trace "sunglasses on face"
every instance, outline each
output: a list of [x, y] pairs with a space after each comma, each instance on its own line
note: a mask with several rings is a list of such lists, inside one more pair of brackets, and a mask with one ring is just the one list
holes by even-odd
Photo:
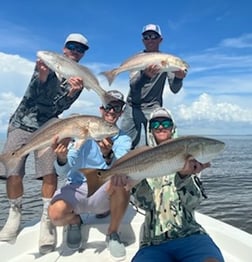
[[147, 35], [143, 35], [143, 39], [146, 40], [151, 40], [149, 39], [154, 40], [155, 40], [159, 38], [160, 38], [160, 36], [156, 34], [145, 34]]
[[65, 47], [71, 51], [76, 51], [82, 54], [86, 51], [86, 48], [82, 45], [81, 45], [77, 43], [69, 42], [67, 43], [66, 43]]
[[151, 120], [150, 123], [150, 129], [157, 129], [161, 126], [165, 129], [169, 129], [173, 127], [173, 125], [174, 125], [172, 120], [170, 119], [161, 120], [153, 119], [155, 120]]
[[113, 109], [115, 113], [121, 113], [122, 111], [122, 106], [120, 105], [114, 105], [108, 104], [105, 106], [103, 106], [104, 111], [108, 113], [111, 109]]

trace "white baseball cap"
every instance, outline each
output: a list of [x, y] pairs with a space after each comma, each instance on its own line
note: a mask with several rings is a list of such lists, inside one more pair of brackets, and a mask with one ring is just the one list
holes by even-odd
[[124, 95], [120, 92], [117, 90], [109, 90], [107, 93], [116, 99], [113, 101], [122, 102], [120, 103], [125, 104], [124, 99]]
[[161, 30], [159, 25], [152, 24], [148, 24], [144, 26], [142, 31], [142, 35], [143, 34], [148, 31], [152, 31], [155, 32], [160, 36], [162, 36]]
[[76, 42], [81, 44], [85, 46], [87, 51], [89, 49], [88, 42], [87, 38], [81, 34], [77, 33], [72, 33], [70, 34], [69, 34], [65, 41], [65, 45], [68, 42]]
[[156, 118], [168, 118], [172, 119], [172, 118], [169, 112], [164, 108], [160, 107], [160, 108], [155, 109], [152, 113], [150, 117], [150, 120]]

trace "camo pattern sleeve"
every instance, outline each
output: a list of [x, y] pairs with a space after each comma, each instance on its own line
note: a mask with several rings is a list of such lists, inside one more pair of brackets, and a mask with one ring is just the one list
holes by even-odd
[[35, 70], [32, 76], [31, 80], [21, 101], [19, 105], [14, 113], [11, 118], [10, 123], [14, 126], [25, 130], [31, 132], [33, 132], [49, 120], [53, 118], [58, 117], [62, 112], [70, 107], [73, 102], [77, 99], [81, 92], [77, 92], [73, 97], [68, 97], [69, 86], [64, 79], [60, 81], [57, 77], [54, 72], [50, 71], [46, 83], [41, 83], [38, 76], [38, 72]]
[[[201, 190], [193, 181], [193, 177], [186, 178], [187, 181], [180, 182], [176, 180], [177, 173], [163, 177], [148, 179], [142, 181], [131, 191], [134, 198], [134, 203], [140, 208], [146, 211], [145, 220], [143, 227], [141, 245], [156, 245], [168, 240], [186, 236], [196, 233], [205, 233], [204, 229], [197, 223], [194, 217], [194, 210], [200, 202], [202, 195]], [[178, 182], [179, 188], [174, 184]]]
[[154, 204], [153, 200], [152, 191], [146, 179], [144, 179], [134, 187], [131, 191], [131, 193], [133, 197], [133, 203], [138, 207], [146, 211], [148, 211], [154, 208], [155, 205]]

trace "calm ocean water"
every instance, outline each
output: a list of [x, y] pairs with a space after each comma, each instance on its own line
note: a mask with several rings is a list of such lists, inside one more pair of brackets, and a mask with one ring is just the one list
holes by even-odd
[[[201, 206], [198, 211], [223, 221], [250, 233], [252, 233], [252, 206], [251, 202], [252, 192], [252, 136], [213, 136], [226, 143], [226, 147], [223, 153], [213, 160], [211, 168], [205, 170], [202, 174], [202, 179], [208, 198], [202, 202]], [[36, 181], [33, 175], [34, 171], [32, 157], [30, 157], [27, 166], [27, 174], [24, 180], [24, 191], [22, 225], [31, 220], [40, 218], [42, 210], [42, 202], [40, 197], [41, 181]], [[5, 192], [5, 181], [0, 179], [0, 229], [4, 224], [8, 214], [8, 204]], [[60, 178], [59, 185], [65, 183]], [[0, 141], [0, 147], [1, 149], [4, 141]]]

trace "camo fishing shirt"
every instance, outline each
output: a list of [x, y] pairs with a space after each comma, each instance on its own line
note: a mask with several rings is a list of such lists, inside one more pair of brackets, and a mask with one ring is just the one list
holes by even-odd
[[173, 174], [167, 176], [143, 180], [136, 186], [132, 190], [132, 194], [134, 198], [134, 204], [145, 211], [145, 221], [143, 225], [142, 236], [140, 244], [141, 246], [150, 245], [157, 245], [168, 240], [188, 236], [195, 233], [206, 233], [204, 229], [196, 221], [194, 217], [194, 211], [201, 201], [205, 196], [204, 190], [201, 182], [195, 174], [182, 179], [178, 174]]
[[26, 91], [18, 107], [10, 119], [10, 125], [15, 127], [20, 128], [26, 131], [33, 132], [36, 130], [46, 122], [51, 119], [59, 116], [64, 110], [68, 109], [71, 105], [80, 95], [81, 91], [76, 92], [72, 97], [67, 96], [69, 91], [70, 86], [66, 83], [65, 79], [59, 80], [54, 72], [50, 71], [46, 82], [42, 84], [40, 83], [38, 71], [35, 69], [33, 75]]

